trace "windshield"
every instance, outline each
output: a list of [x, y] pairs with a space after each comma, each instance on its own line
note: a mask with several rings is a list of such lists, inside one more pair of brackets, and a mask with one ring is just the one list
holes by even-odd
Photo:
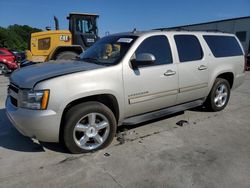
[[80, 55], [80, 59], [89, 62], [101, 64], [113, 65], [118, 63], [124, 56], [128, 50], [132, 45], [136, 39], [138, 37], [134, 36], [109, 36], [102, 38]]

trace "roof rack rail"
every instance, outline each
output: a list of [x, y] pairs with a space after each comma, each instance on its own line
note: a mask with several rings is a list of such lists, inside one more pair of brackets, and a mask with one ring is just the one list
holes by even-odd
[[167, 31], [191, 31], [185, 28], [177, 27], [175, 28], [162, 28], [152, 29], [154, 30]]
[[215, 29], [203, 30], [188, 29], [187, 28], [179, 27], [175, 27], [171, 28], [161, 28], [153, 29], [153, 30], [168, 31], [186, 31], [193, 32], [191, 31], [196, 32], [214, 32], [223, 33], [227, 33], [227, 32]]

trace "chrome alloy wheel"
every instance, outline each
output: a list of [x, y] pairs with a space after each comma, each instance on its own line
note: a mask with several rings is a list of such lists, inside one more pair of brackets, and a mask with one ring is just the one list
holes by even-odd
[[6, 74], [7, 72], [6, 68], [4, 64], [0, 64], [0, 76], [2, 74]]
[[110, 132], [110, 126], [109, 122], [105, 116], [99, 113], [90, 113], [81, 118], [79, 122], [74, 126], [73, 136], [75, 143], [81, 148], [87, 150], [92, 150], [97, 148], [103, 144], [106, 140], [107, 139]]
[[228, 96], [228, 87], [227, 89], [226, 85], [222, 84], [220, 84], [216, 90], [215, 96], [214, 99], [214, 103], [217, 107], [221, 108], [220, 107], [224, 106], [227, 100]]

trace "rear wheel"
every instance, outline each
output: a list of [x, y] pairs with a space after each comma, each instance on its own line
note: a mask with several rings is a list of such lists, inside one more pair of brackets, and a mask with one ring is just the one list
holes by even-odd
[[87, 102], [80, 104], [73, 107], [67, 112], [65, 116], [64, 135], [64, 141], [66, 146], [70, 152], [75, 153], [83, 153], [90, 152], [104, 148], [108, 146], [112, 141], [115, 135], [117, 126], [115, 117], [111, 110], [106, 106], [101, 103], [97, 102]]
[[209, 110], [214, 111], [220, 111], [224, 109], [227, 105], [230, 97], [230, 86], [227, 80], [226, 80], [222, 78], [216, 78], [215, 82], [209, 95], [205, 103], [206, 106]]
[[6, 65], [2, 63], [0, 63], [0, 75], [4, 75], [10, 72], [10, 71]]
[[65, 51], [60, 53], [56, 56], [56, 60], [63, 60], [61, 59], [66, 60], [71, 60], [77, 57], [79, 55], [75, 52], [71, 51]]

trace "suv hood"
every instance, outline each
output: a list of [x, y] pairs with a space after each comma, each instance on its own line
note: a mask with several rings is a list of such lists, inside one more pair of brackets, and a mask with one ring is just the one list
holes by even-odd
[[41, 63], [23, 68], [20, 69], [12, 73], [11, 77], [10, 78], [10, 82], [16, 85], [20, 88], [33, 88], [36, 83], [47, 79], [73, 73], [90, 70], [96, 69], [104, 67], [103, 65], [99, 65], [85, 62], [81, 61], [67, 61], [63, 60], [61, 61], [51, 62]]

